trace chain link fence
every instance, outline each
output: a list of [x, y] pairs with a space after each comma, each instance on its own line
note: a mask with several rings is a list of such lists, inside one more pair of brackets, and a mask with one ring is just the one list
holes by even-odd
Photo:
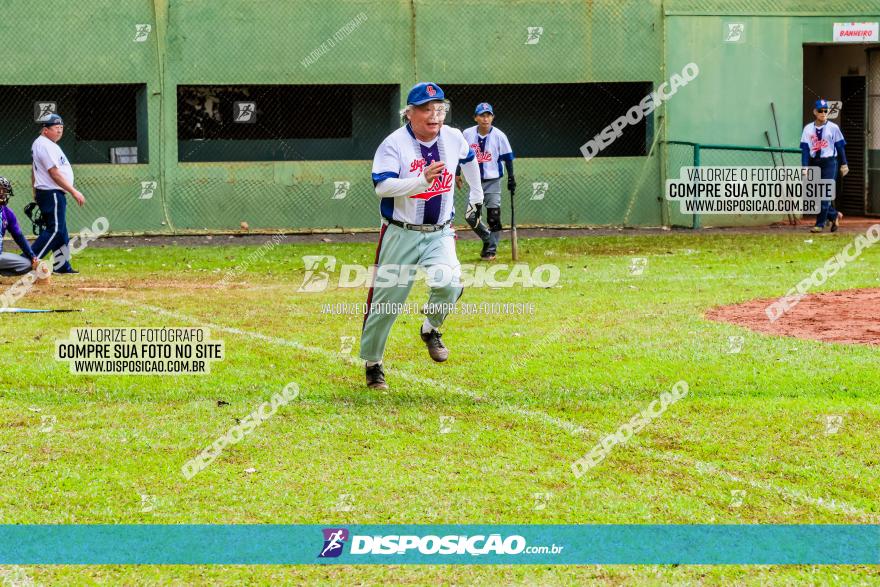
[[[0, 110], [0, 174], [12, 178], [20, 195], [30, 191], [30, 144], [39, 131], [39, 117], [55, 111], [66, 119], [65, 135], [60, 144], [73, 164], [79, 186], [89, 200], [85, 209], [70, 207], [70, 226], [89, 225], [96, 216], [106, 216], [114, 233], [206, 232], [353, 229], [377, 229], [379, 222], [378, 202], [370, 176], [372, 156], [382, 139], [401, 125], [400, 112], [412, 83], [430, 79], [443, 87], [452, 107], [445, 124], [462, 129], [474, 125], [474, 106], [483, 101], [494, 105], [496, 126], [508, 134], [515, 154], [517, 221], [522, 225], [654, 226], [684, 222], [666, 210], [662, 197], [663, 177], [690, 157], [685, 146], [664, 145], [665, 108], [633, 115], [670, 75], [664, 63], [664, 4], [659, 0], [531, 1], [512, 4], [501, 0], [343, 0], [332, 5], [306, 0], [277, 3], [258, 1], [96, 0], [88, 14], [60, 0], [46, 0], [40, 11], [55, 14], [53, 35], [41, 33], [42, 22], [31, 6], [11, 5]], [[772, 164], [767, 153], [717, 155], [728, 164]], [[467, 189], [455, 195], [461, 223]], [[584, 147], [593, 139], [601, 146], [585, 157]], [[504, 222], [509, 221], [509, 195], [503, 194]], [[28, 197], [12, 201], [18, 213]]]

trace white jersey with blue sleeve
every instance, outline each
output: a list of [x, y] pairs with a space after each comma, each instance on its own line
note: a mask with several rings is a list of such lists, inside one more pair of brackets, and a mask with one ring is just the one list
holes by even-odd
[[843, 135], [839, 127], [835, 123], [828, 121], [822, 127], [816, 128], [815, 121], [805, 126], [802, 136], [801, 143], [807, 145], [809, 149], [809, 156], [812, 158], [821, 158], [836, 157], [837, 153], [836, 142], [845, 141]]
[[509, 141], [505, 133], [495, 127], [491, 127], [489, 133], [485, 137], [480, 135], [478, 131], [478, 126], [473, 126], [462, 131], [471, 149], [475, 152], [476, 158], [479, 165], [482, 180], [491, 180], [503, 177], [502, 163], [507, 160], [512, 161], [515, 157]]
[[460, 130], [441, 125], [439, 136], [431, 144], [417, 140], [408, 124], [389, 135], [381, 144], [375, 154], [372, 170], [372, 179], [375, 186], [390, 178], [408, 179], [422, 176], [425, 167], [436, 161], [442, 161], [446, 167], [430, 186], [424, 185], [413, 194], [394, 197], [382, 197], [380, 205], [380, 213], [383, 218], [414, 224], [442, 224], [454, 218], [454, 173], [457, 166], [473, 160], [475, 156]]
[[62, 190], [61, 186], [59, 186], [48, 172], [51, 168], [55, 167], [67, 181], [70, 185], [74, 185], [74, 176], [72, 168], [61, 148], [55, 142], [40, 134], [32, 144], [32, 152], [34, 179], [34, 188], [44, 190]]

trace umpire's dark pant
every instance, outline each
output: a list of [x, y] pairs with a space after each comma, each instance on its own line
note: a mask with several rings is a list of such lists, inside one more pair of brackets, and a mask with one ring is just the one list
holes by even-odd
[[45, 223], [36, 239], [32, 244], [32, 248], [37, 258], [42, 258], [50, 251], [54, 252], [53, 270], [57, 272], [64, 272], [72, 270], [69, 260], [69, 236], [66, 223], [66, 196], [62, 190], [44, 190], [36, 189], [36, 201], [41, 212]]

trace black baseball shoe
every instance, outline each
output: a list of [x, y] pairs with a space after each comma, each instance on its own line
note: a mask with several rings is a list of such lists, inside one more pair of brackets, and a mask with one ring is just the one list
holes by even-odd
[[491, 242], [484, 242], [482, 247], [481, 254], [481, 259], [485, 261], [490, 261], [496, 259], [496, 252], [493, 250], [491, 250]]
[[449, 352], [447, 348], [443, 344], [441, 339], [442, 335], [440, 332], [435, 329], [426, 334], [420, 331], [420, 335], [423, 341], [426, 345], [431, 358], [436, 362], [443, 362], [447, 360]]
[[843, 214], [838, 212], [837, 216], [831, 223], [831, 227], [830, 232], [837, 232], [839, 225], [840, 220], [843, 218]]
[[388, 386], [385, 380], [384, 371], [381, 363], [372, 366], [366, 367], [365, 371], [366, 375], [366, 382], [368, 387], [372, 389], [388, 389]]
[[488, 251], [491, 244], [489, 241], [483, 241], [482, 247], [480, 255], [481, 259], [482, 259], [486, 260], [489, 253]]

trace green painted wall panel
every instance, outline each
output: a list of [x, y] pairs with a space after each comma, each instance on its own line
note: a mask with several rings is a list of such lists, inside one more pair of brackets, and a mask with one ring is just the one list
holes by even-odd
[[[804, 42], [829, 42], [833, 21], [880, 19], [880, 0], [743, 0], [508, 0], [346, 0], [330, 3], [311, 0], [90, 0], [86, 6], [55, 0], [40, 3], [40, 14], [54, 14], [50, 36], [30, 5], [13, 0], [0, 0], [5, 16], [2, 32], [8, 55], [0, 66], [3, 84], [145, 83], [150, 164], [131, 166], [73, 164], [90, 205], [71, 211], [71, 227], [86, 226], [98, 215], [108, 214], [113, 231], [235, 230], [243, 219], [253, 228], [374, 227], [378, 221], [377, 201], [369, 177], [370, 161], [335, 161], [178, 164], [176, 132], [176, 86], [194, 84], [396, 83], [404, 96], [413, 81], [430, 78], [449, 84], [649, 81], [658, 84], [692, 60], [699, 64], [702, 74], [657, 113], [659, 138], [762, 145], [763, 131], [773, 129], [768, 102], [775, 101], [784, 142], [795, 146], [801, 129], [801, 47]], [[652, 157], [581, 159], [517, 159], [520, 188], [518, 221], [525, 223], [659, 225], [662, 178], [681, 163], [661, 148]], [[756, 15], [735, 17], [748, 25], [745, 43], [723, 43], [724, 14]], [[27, 165], [0, 168], [20, 186], [27, 186]], [[139, 199], [142, 181], [158, 182], [153, 199]], [[145, 43], [134, 42], [137, 24], [153, 25]], [[345, 199], [333, 199], [335, 181], [351, 182]], [[723, 217], [723, 224], [766, 222], [767, 218]], [[549, 184], [544, 199], [532, 199], [534, 183]], [[527, 44], [527, 27], [542, 27], [539, 41]], [[335, 33], [355, 18], [358, 24], [334, 39]], [[671, 212], [672, 221], [689, 225], [689, 219]], [[502, 13], [504, 18], [485, 18], [486, 11]], [[30, 119], [16, 128], [33, 131]]]
[[[175, 227], [190, 230], [222, 230], [237, 229], [241, 221], [246, 221], [252, 229], [379, 227], [379, 200], [373, 190], [368, 162], [331, 162], [232, 164], [182, 164], [178, 178], [171, 186], [171, 198], [175, 203]], [[517, 222], [529, 224], [620, 224], [625, 217], [628, 225], [660, 225], [660, 208], [655, 196], [659, 172], [658, 160], [654, 158], [597, 159], [584, 175], [583, 159], [528, 159], [519, 161], [517, 169], [518, 192]], [[334, 199], [336, 181], [350, 183], [350, 189], [344, 198]], [[466, 189], [455, 197], [460, 219], [466, 204]], [[542, 198], [535, 198], [535, 183], [548, 185]], [[608, 185], [626, 185], [628, 189], [609, 194]], [[260, 200], [248, 201], [244, 194], [261, 194]], [[646, 179], [638, 184], [632, 181], [643, 174]], [[509, 214], [505, 192], [505, 215]]]
[[853, 16], [864, 15], [875, 15], [880, 13], [880, 0], [711, 0], [664, 0], [664, 12], [669, 15], [755, 15], [759, 16], [780, 15], [813, 15], [817, 16], [845, 14], [851, 22]]
[[[655, 80], [659, 73], [661, 55], [657, 48], [661, 38], [661, 16], [659, 0], [582, 1], [578, 0], [513, 2], [501, 0], [415, 0], [416, 28], [416, 62], [419, 79], [434, 79], [449, 83], [567, 83], [590, 81], [632, 81]], [[527, 45], [528, 27], [543, 29], [536, 42]], [[491, 13], [503, 14], [504, 18], [486, 18]]]
[[[86, 205], [81, 208], [68, 196], [68, 227], [70, 234], [78, 233], [82, 228], [91, 227], [96, 218], [104, 216], [108, 219], [111, 232], [118, 233], [141, 232], [167, 232], [160, 191], [156, 190], [150, 198], [142, 199], [144, 192], [142, 182], [156, 181], [156, 176], [151, 165], [75, 165], [76, 186], [86, 197]], [[29, 187], [31, 166], [5, 166], [1, 172], [12, 181], [17, 195], [11, 201], [12, 209], [30, 234], [29, 222], [23, 213], [24, 206], [31, 201], [31, 191]]]
[[[776, 135], [770, 102], [775, 104], [783, 147], [798, 148], [803, 125], [803, 44], [831, 42], [834, 22], [848, 22], [854, 19], [853, 13], [840, 13], [822, 17], [798, 16], [729, 17], [725, 16], [670, 16], [666, 18], [666, 60], [668, 73], [679, 71], [689, 61], [699, 64], [700, 76], [680, 91], [666, 105], [667, 139], [719, 144], [766, 146], [764, 132], [768, 130], [775, 146]], [[703, 165], [773, 165], [769, 155], [725, 155], [717, 152], [713, 164], [704, 160]], [[768, 217], [706, 216], [704, 224], [719, 225], [767, 222]], [[743, 23], [746, 28], [742, 43], [724, 43], [725, 22]], [[667, 9], [709, 10], [718, 3], [674, 1], [666, 4]], [[669, 156], [667, 163], [668, 177], [679, 177], [679, 161]], [[802, 2], [774, 2], [775, 10], [804, 8]], [[860, 3], [860, 15], [868, 5], [876, 10], [871, 20], [880, 20], [880, 2]], [[691, 219], [671, 211], [672, 223], [690, 225]], [[851, 6], [851, 2], [825, 3], [822, 12], [826, 14], [834, 4]], [[799, 164], [797, 154], [786, 155], [787, 164]], [[768, 9], [770, 3], [751, 2]]]
[[4, 45], [3, 74], [2, 83], [30, 85], [144, 82], [153, 78], [156, 55], [155, 34], [149, 34], [145, 42], [136, 42], [136, 24], [154, 24], [152, 0], [89, 0], [83, 3], [77, 3], [66, 0], [46, 0], [35, 3], [18, 0], [1, 0], [3, 22], [0, 26]]
[[638, 81], [645, 80], [658, 82], [662, 72], [662, 53], [659, 49], [662, 43], [663, 27], [661, 4], [659, 0], [627, 0], [615, 2], [593, 2], [591, 24], [589, 31], [591, 78], [587, 81]]
[[[159, 58], [153, 1], [149, 0], [92, 0], [83, 4], [59, 0], [48, 0], [37, 5], [13, 0], [1, 0], [4, 16], [1, 32], [6, 49], [0, 70], [0, 79], [4, 85], [40, 85], [142, 83], [148, 88], [141, 106], [146, 109], [146, 141], [155, 148], [159, 141]], [[158, 232], [168, 230], [163, 208], [161, 190], [156, 190], [151, 199], [140, 199], [143, 181], [157, 181], [160, 174], [158, 159], [142, 165], [85, 165], [82, 160], [98, 155], [90, 151], [98, 148], [102, 157], [110, 143], [73, 143], [72, 125], [61, 142], [74, 166], [77, 185], [87, 198], [87, 205], [82, 209], [69, 199], [68, 226], [71, 234], [91, 225], [100, 216], [107, 217], [113, 232]], [[0, 122], [0, 134], [6, 149], [16, 150], [9, 159], [30, 161], [30, 144], [40, 131], [33, 121], [30, 100], [22, 96], [22, 107]], [[12, 201], [13, 210], [23, 219], [22, 207], [30, 200], [30, 165], [4, 165], [0, 171], [14, 182], [18, 196]], [[75, 120], [75, 114], [62, 96], [58, 101], [61, 114]], [[151, 30], [143, 41], [136, 41], [137, 25], [150, 24]]]
[[[411, 60], [412, 48], [410, 31], [411, 15], [409, 2], [398, 0], [367, 1], [345, 0], [331, 2], [308, 0], [281, 2], [274, 0], [213, 0], [209, 1], [169, 0], [168, 67], [172, 79], [178, 84], [293, 83], [399, 83], [412, 78]], [[349, 31], [339, 31], [354, 19], [358, 23]], [[302, 62], [317, 50], [315, 63]]]

